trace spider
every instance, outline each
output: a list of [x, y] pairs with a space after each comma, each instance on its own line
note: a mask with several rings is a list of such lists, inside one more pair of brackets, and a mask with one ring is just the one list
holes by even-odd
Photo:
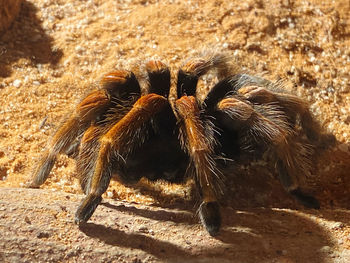
[[[196, 189], [200, 197], [199, 216], [203, 225], [211, 236], [218, 234], [221, 226], [221, 220], [219, 200], [224, 193], [225, 177], [222, 171], [240, 161], [237, 157], [242, 151], [252, 155], [258, 152], [268, 152], [276, 167], [281, 183], [286, 190], [307, 208], [319, 209], [320, 205], [317, 199], [301, 190], [298, 183], [300, 177], [309, 170], [309, 158], [312, 152], [308, 146], [297, 139], [301, 131], [313, 142], [320, 140], [319, 125], [313, 118], [306, 103], [298, 97], [285, 92], [281, 83], [269, 81], [261, 77], [234, 72], [229, 56], [219, 53], [191, 59], [184, 63], [178, 71], [176, 84], [172, 85], [170, 69], [160, 60], [150, 60], [145, 66], [147, 84], [143, 88], [133, 72], [125, 70], [117, 70], [102, 76], [101, 88], [90, 93], [77, 105], [74, 112], [59, 128], [53, 137], [35, 170], [29, 186], [35, 188], [43, 184], [48, 177], [57, 157], [61, 153], [72, 155], [76, 158], [79, 181], [86, 196], [82, 200], [75, 214], [75, 223], [81, 224], [89, 220], [102, 199], [102, 195], [107, 189], [112, 177], [116, 177], [124, 183], [136, 183], [142, 176], [152, 180], [162, 179], [172, 182], [181, 182], [188, 177], [194, 178]], [[210, 71], [214, 73], [218, 80], [202, 99], [203, 90], [199, 90], [198, 81]]]

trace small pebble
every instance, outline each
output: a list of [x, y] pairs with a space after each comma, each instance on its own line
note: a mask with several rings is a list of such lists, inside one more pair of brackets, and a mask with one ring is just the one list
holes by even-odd
[[16, 80], [13, 81], [13, 86], [17, 88], [21, 86], [22, 83], [21, 80], [16, 79]]
[[29, 216], [25, 216], [25, 219], [24, 219], [26, 223], [31, 224], [31, 222], [29, 218], [27, 217]]
[[329, 253], [333, 252], [332, 251], [331, 247], [327, 246], [322, 246], [324, 247], [320, 248], [320, 252]]
[[60, 206], [61, 210], [65, 212], [67, 212], [67, 208], [65, 206], [61, 205]]
[[340, 222], [335, 222], [332, 226], [332, 228], [333, 230], [338, 229], [340, 229], [344, 227], [346, 225], [344, 223]]
[[37, 234], [37, 238], [47, 238], [51, 235], [49, 233], [45, 232], [40, 232], [38, 233]]
[[149, 233], [149, 231], [147, 227], [143, 226], [141, 227], [140, 227], [138, 231], [142, 233]]

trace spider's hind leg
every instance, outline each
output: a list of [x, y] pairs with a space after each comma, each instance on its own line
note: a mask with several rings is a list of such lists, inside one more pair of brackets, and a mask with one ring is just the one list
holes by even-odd
[[308, 148], [308, 145], [304, 145], [303, 143], [297, 141], [297, 138], [294, 138], [295, 134], [294, 135], [292, 131], [290, 134], [283, 135], [272, 144], [271, 148], [276, 160], [276, 166], [280, 181], [284, 188], [293, 196], [303, 205], [307, 208], [318, 209], [320, 208], [320, 204], [318, 200], [311, 195], [306, 193], [300, 188], [299, 184], [299, 180], [304, 179], [305, 174], [308, 174], [310, 170], [310, 153], [311, 149]]
[[230, 97], [222, 100], [217, 105], [218, 112], [221, 113], [221, 123], [227, 127], [235, 130], [239, 129], [242, 137], [242, 142], [247, 143], [242, 145], [243, 148], [248, 147], [252, 147], [252, 145], [264, 145], [270, 149], [275, 158], [280, 181], [284, 188], [300, 202], [305, 206], [309, 208], [319, 208], [319, 203], [317, 199], [303, 192], [299, 187], [299, 178], [309, 171], [309, 151], [307, 147], [293, 140], [295, 135], [288, 122], [288, 118], [279, 106], [271, 104], [264, 105], [254, 104], [239, 97]]
[[303, 205], [307, 208], [315, 209], [319, 209], [320, 208], [320, 204], [318, 200], [314, 197], [311, 195], [306, 193], [300, 189], [291, 176], [288, 172], [286, 163], [281, 159], [279, 159], [276, 164], [280, 180], [285, 189], [293, 196]]
[[[332, 135], [322, 133], [322, 129], [319, 123], [315, 119], [310, 112], [308, 103], [302, 99], [294, 95], [285, 93], [275, 92], [265, 87], [254, 85], [248, 85], [239, 89], [238, 93], [243, 96], [248, 100], [253, 103], [263, 104], [270, 103], [277, 103], [283, 110], [287, 116], [290, 123], [294, 125], [297, 116], [299, 116], [301, 126], [303, 129], [307, 137], [311, 142], [324, 147], [334, 144], [336, 138]], [[267, 81], [267, 86], [271, 86], [273, 90], [275, 84]]]

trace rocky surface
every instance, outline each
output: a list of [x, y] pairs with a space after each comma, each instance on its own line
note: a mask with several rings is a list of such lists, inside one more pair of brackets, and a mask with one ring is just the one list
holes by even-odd
[[346, 245], [349, 241], [348, 236], [340, 233], [349, 232], [350, 211], [338, 209], [325, 209], [319, 212], [311, 211], [270, 208], [254, 208], [239, 210], [223, 209], [223, 226], [220, 235], [215, 238], [209, 236], [202, 228], [191, 212], [180, 207], [165, 208], [106, 199], [98, 208], [90, 221], [84, 225], [79, 227], [73, 223], [74, 212], [82, 196], [49, 190], [2, 188], [0, 192], [0, 229], [1, 233], [0, 258], [2, 262], [150, 262], [301, 262], [348, 262], [350, 258], [350, 248]]
[[[166, 261], [210, 262], [213, 258], [229, 262], [348, 262], [349, 258], [350, 160], [350, 2], [346, 0], [306, 1], [271, 0], [227, 1], [221, 0], [193, 1], [65, 0], [23, 0], [19, 14], [7, 31], [0, 34], [0, 262], [92, 261], [149, 262]], [[191, 181], [183, 185], [170, 185], [163, 182], [152, 184], [144, 179], [133, 189], [113, 181], [104, 196], [105, 204], [99, 207], [89, 223], [80, 229], [71, 222], [82, 193], [76, 180], [75, 161], [65, 156], [60, 156], [42, 190], [20, 189], [31, 175], [33, 168], [52, 134], [82, 96], [97, 85], [103, 74], [117, 68], [136, 69], [150, 58], [160, 58], [174, 70], [184, 61], [201, 49], [219, 49], [231, 54], [235, 63], [245, 71], [261, 74], [270, 79], [283, 79], [287, 90], [305, 99], [310, 105], [310, 109], [326, 131], [336, 136], [337, 144], [327, 149], [316, 148], [311, 175], [301, 186], [321, 200], [321, 211], [305, 211], [281, 187], [271, 164], [261, 161], [245, 164], [228, 176], [228, 194], [223, 208], [224, 228], [218, 237], [212, 238], [202, 228], [195, 214], [197, 203], [191, 195], [193, 185]]]

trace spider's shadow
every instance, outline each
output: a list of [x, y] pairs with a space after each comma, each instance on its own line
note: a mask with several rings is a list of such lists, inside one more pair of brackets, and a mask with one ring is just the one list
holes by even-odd
[[[227, 259], [234, 257], [239, 261], [250, 262], [256, 262], [257, 257], [247, 261], [250, 255], [256, 254], [262, 257], [268, 257], [272, 260], [285, 257], [302, 261], [306, 258], [312, 262], [326, 262], [327, 258], [324, 253], [328, 248], [332, 249], [336, 245], [325, 231], [307, 216], [307, 214], [333, 221], [340, 222], [346, 226], [350, 217], [350, 213], [345, 210], [335, 210], [323, 209], [319, 211], [313, 210], [303, 210], [301, 214], [294, 209], [304, 208], [288, 195], [277, 180], [273, 180], [271, 191], [276, 189], [281, 192], [274, 195], [286, 197], [279, 201], [274, 198], [264, 205], [264, 207], [274, 207], [289, 208], [293, 210], [258, 208], [258, 203], [246, 201], [245, 194], [254, 194], [249, 186], [247, 190], [240, 190], [235, 195], [230, 197], [227, 206], [222, 208], [223, 225], [220, 234], [215, 238], [225, 246], [225, 256], [222, 246], [207, 248], [200, 255], [204, 257], [223, 257]], [[140, 249], [159, 258], [177, 258], [180, 254], [182, 260], [191, 260], [195, 254], [174, 244], [139, 234], [121, 234], [121, 231], [98, 225], [91, 224], [89, 229], [84, 229], [85, 234], [99, 239], [104, 242], [116, 246], [127, 246]], [[155, 220], [164, 224], [170, 221], [175, 223], [193, 225], [200, 224], [199, 220], [193, 213], [196, 209], [193, 201], [186, 204], [177, 203], [170, 208], [176, 208], [182, 211], [169, 211], [166, 206], [155, 211], [139, 208], [132, 206], [117, 205], [104, 202], [103, 206], [120, 212]], [[253, 174], [234, 180], [240, 182], [245, 186], [259, 184], [258, 190], [268, 188], [270, 178], [263, 178], [250, 185], [252, 177], [256, 181], [256, 175], [253, 168]], [[131, 238], [125, 243], [114, 237], [105, 237], [111, 232], [119, 235], [123, 238]], [[143, 244], [145, 240], [159, 249], [153, 249]], [[258, 166], [255, 170], [263, 173], [259, 176], [268, 176]], [[99, 234], [93, 231], [95, 227], [100, 230]], [[333, 152], [332, 148], [327, 154]], [[210, 239], [209, 234], [206, 238]]]
[[173, 212], [162, 210], [152, 211], [144, 209], [140, 209], [132, 206], [116, 205], [106, 202], [105, 202], [100, 205], [106, 206], [104, 207], [110, 208], [119, 212], [126, 213], [160, 221], [171, 221], [175, 223], [180, 223], [195, 224], [199, 221], [195, 218], [194, 214], [187, 210], [183, 210], [180, 212]]
[[[207, 243], [204, 240], [202, 244], [188, 238], [193, 243], [191, 249], [187, 250], [186, 246], [180, 246], [168, 241], [161, 240], [155, 237], [139, 233], [126, 233], [113, 227], [108, 227], [94, 223], [87, 223], [79, 227], [89, 237], [95, 238], [109, 245], [120, 247], [124, 247], [142, 250], [160, 259], [179, 260], [186, 262], [198, 257], [195, 251], [199, 248], [201, 252], [199, 257], [211, 257], [220, 260], [228, 260], [234, 257], [237, 262], [256, 262], [257, 257], [276, 259], [285, 254], [291, 259], [300, 260], [307, 258], [314, 262], [326, 262], [321, 248], [336, 246], [324, 230], [313, 221], [292, 210], [280, 210], [260, 208], [254, 208], [237, 211], [226, 207], [223, 211], [223, 224], [221, 232], [216, 238], [215, 246], [206, 247]], [[185, 211], [172, 212], [162, 209], [155, 211], [120, 205], [104, 204], [108, 208], [115, 209], [123, 213], [150, 218], [157, 221], [162, 221], [165, 227], [170, 222], [196, 224], [196, 220]], [[204, 239], [212, 239], [208, 234]], [[256, 257], [250, 257], [256, 253]], [[181, 233], [180, 228], [177, 234]]]
[[38, 10], [36, 6], [32, 3], [24, 0], [21, 6], [21, 9], [16, 19], [8, 30], [0, 35], [0, 77], [9, 77], [12, 72], [11, 65], [15, 62], [22, 58], [28, 58], [34, 65], [41, 64], [46, 64], [48, 63], [53, 66], [57, 65], [63, 54], [61, 49], [53, 50], [53, 38], [47, 34], [41, 24], [42, 23], [36, 14]]
[[85, 223], [78, 228], [87, 235], [91, 237], [96, 238], [102, 241], [107, 244], [114, 246], [130, 248], [136, 249], [140, 249], [148, 253], [156, 256], [160, 258], [168, 258], [170, 254], [172, 256], [181, 255], [187, 258], [193, 258], [193, 256], [188, 253], [184, 250], [177, 246], [168, 242], [158, 240], [151, 237], [145, 235], [132, 233], [133, 234], [128, 234], [122, 231], [109, 227], [92, 223]]

